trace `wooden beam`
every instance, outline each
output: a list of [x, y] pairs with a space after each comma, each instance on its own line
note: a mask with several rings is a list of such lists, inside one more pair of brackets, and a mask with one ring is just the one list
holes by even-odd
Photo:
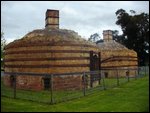
[[4, 59], [4, 62], [9, 62], [22, 61], [44, 61], [57, 60], [88, 60], [91, 58], [87, 57], [57, 57], [59, 58], [55, 57], [57, 58], [17, 58], [13, 59], [9, 58], [8, 59]]
[[28, 53], [32, 54], [35, 53], [33, 54], [40, 53], [89, 53], [89, 51], [81, 50], [24, 50], [20, 51], [12, 51], [3, 53], [6, 55], [13, 54], [30, 54]]
[[111, 68], [124, 67], [129, 67], [136, 66], [137, 67], [139, 65], [122, 65], [118, 66], [102, 66], [101, 69], [106, 69], [110, 68], [111, 70]]
[[47, 42], [49, 41], [45, 42], [47, 41], [43, 42], [39, 42], [29, 43], [26, 42], [22, 43], [18, 43], [11, 45], [6, 46], [5, 49], [5, 50], [13, 48], [29, 47], [40, 46], [49, 46], [47, 47], [56, 46], [72, 46], [75, 47], [73, 46], [84, 47], [89, 47], [98, 48], [96, 46], [83, 44], [78, 44], [70, 43], [69, 40], [67, 44], [67, 41], [65, 44], [57, 42], [58, 43], [51, 42]]
[[6, 68], [49, 68], [58, 67], [60, 68], [63, 67], [61, 68], [66, 67], [88, 67], [91, 65], [87, 64], [67, 64], [57, 65], [53, 65], [47, 64], [45, 65], [5, 65]]

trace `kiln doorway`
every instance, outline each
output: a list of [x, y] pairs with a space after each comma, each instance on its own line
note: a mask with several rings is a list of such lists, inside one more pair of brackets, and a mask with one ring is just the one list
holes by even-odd
[[49, 90], [50, 88], [50, 78], [46, 78], [42, 79], [44, 80], [44, 90]]

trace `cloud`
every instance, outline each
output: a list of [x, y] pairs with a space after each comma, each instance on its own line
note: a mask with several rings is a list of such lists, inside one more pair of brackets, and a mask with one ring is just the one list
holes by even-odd
[[134, 10], [138, 13], [144, 12], [149, 13], [149, 1], [2, 1], [1, 4], [1, 27], [3, 32], [4, 30], [4, 35], [8, 42], [10, 42], [18, 38], [22, 37], [30, 31], [31, 31], [35, 29], [41, 29], [45, 27], [45, 13], [47, 9], [56, 9], [60, 11], [60, 28], [70, 29], [75, 31], [83, 37], [87, 39], [88, 38], [89, 38], [91, 34], [98, 32], [101, 36], [102, 38], [102, 31], [107, 29], [118, 30], [121, 34], [121, 30], [120, 27], [115, 24], [115, 23], [117, 19], [115, 13], [119, 8], [125, 9], [128, 13], [130, 10]]

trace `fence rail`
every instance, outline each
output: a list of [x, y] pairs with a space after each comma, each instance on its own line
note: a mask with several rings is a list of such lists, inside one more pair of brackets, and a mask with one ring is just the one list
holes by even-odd
[[52, 104], [69, 100], [81, 97], [97, 92], [111, 88], [116, 87], [120, 85], [140, 78], [146, 76], [144, 75], [149, 75], [149, 67], [139, 67], [137, 68], [131, 68], [123, 69], [125, 68], [107, 69], [103, 69], [96, 71], [85, 72], [67, 73], [55, 74], [41, 73], [43, 74], [35, 73], [18, 73], [12, 72], [14, 73], [5, 72], [6, 75], [2, 76], [1, 83], [1, 96], [9, 97], [11, 98], [22, 99], [39, 102]]

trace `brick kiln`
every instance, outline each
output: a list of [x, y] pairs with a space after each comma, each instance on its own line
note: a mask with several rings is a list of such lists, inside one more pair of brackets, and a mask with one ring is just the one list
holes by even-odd
[[[120, 69], [137, 68], [138, 64], [137, 53], [135, 51], [131, 50], [120, 44], [114, 40], [113, 41], [112, 32], [111, 30], [104, 30], [103, 32], [103, 36], [104, 42], [101, 42], [97, 44], [100, 47], [101, 51], [101, 68], [104, 69], [111, 69], [113, 70], [106, 71], [104, 72], [106, 77], [112, 77], [116, 76], [117, 71], [113, 71], [117, 68]], [[119, 70], [118, 73], [119, 71], [119, 76], [126, 76], [127, 70]], [[138, 73], [134, 70], [130, 70], [129, 72], [129, 76], [135, 76], [136, 73]]]
[[[59, 11], [57, 10], [47, 10], [46, 15], [45, 24], [46, 22], [45, 29], [38, 29], [31, 32], [24, 36], [22, 39], [16, 40], [8, 44], [5, 48], [5, 57], [4, 59], [6, 76], [5, 74], [4, 79], [4, 84], [8, 86], [12, 85], [13, 76], [8, 73], [15, 72], [26, 72], [31, 73], [29, 72], [36, 73], [50, 73], [48, 74], [55, 73], [61, 73], [80, 72], [94, 70], [98, 70], [100, 66], [99, 63], [99, 55], [100, 57], [99, 49], [96, 45], [81, 38], [76, 32], [69, 30], [63, 29], [59, 29]], [[31, 76], [27, 75], [25, 76], [17, 76], [16, 80], [17, 82], [17, 88], [40, 90], [41, 90], [47, 87], [45, 83], [51, 80], [48, 78], [44, 78], [41, 76]], [[63, 89], [71, 87], [71, 88], [76, 89], [80, 89], [82, 86], [82, 76], [75, 76], [71, 75], [73, 76], [66, 76], [54, 77], [53, 81], [54, 81], [53, 87], [55, 87], [55, 89]], [[65, 83], [69, 84], [68, 86], [61, 84], [60, 86], [58, 83]], [[92, 84], [94, 83], [93, 81]]]

